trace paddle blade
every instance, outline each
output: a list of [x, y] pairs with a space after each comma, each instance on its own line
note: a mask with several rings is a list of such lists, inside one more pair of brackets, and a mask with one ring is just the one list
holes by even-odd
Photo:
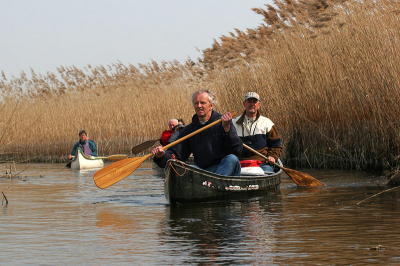
[[293, 170], [292, 169], [282, 168], [291, 179], [299, 186], [303, 187], [310, 186], [314, 187], [321, 186], [322, 186], [326, 185], [308, 174]]
[[118, 161], [123, 160], [128, 158], [127, 155], [110, 155], [112, 156], [108, 156], [106, 159], [113, 161]]
[[118, 182], [128, 176], [133, 172], [148, 158], [153, 155], [151, 154], [143, 157], [138, 157], [130, 158], [113, 163], [97, 171], [94, 175], [94, 181], [98, 188], [106, 188]]
[[150, 140], [140, 144], [132, 148], [132, 153], [134, 154], [142, 152], [147, 149], [153, 146], [158, 140], [158, 139], [154, 140]]

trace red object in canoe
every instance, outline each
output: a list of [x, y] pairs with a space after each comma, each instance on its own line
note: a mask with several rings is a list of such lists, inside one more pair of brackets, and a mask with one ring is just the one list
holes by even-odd
[[262, 161], [256, 160], [242, 160], [244, 161], [240, 161], [241, 166], [242, 168], [247, 167], [260, 167], [260, 166], [262, 163]]

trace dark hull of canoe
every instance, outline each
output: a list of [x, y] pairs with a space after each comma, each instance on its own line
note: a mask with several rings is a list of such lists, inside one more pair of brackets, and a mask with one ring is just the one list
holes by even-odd
[[281, 181], [282, 169], [271, 175], [253, 176], [223, 176], [212, 173], [175, 160], [169, 160], [165, 170], [165, 196], [169, 203], [186, 202], [195, 202], [208, 201], [239, 196], [256, 195], [278, 191]]

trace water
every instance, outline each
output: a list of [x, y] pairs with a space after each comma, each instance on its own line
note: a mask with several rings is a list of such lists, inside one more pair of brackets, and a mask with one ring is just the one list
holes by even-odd
[[28, 167], [22, 172], [22, 177], [10, 179], [0, 178], [0, 187], [9, 201], [7, 206], [3, 198], [0, 213], [0, 265], [371, 265], [375, 264], [396, 265], [400, 264], [400, 232], [398, 218], [400, 213], [399, 190], [387, 192], [356, 205], [361, 201], [386, 189], [384, 178], [357, 172], [339, 171], [305, 171], [328, 185], [322, 188], [299, 188], [287, 177], [283, 177], [280, 192], [257, 197], [197, 204], [168, 205], [164, 197], [162, 177], [153, 174], [150, 163], [146, 162], [129, 177], [106, 189], [98, 189], [93, 182], [94, 171], [73, 172], [61, 164], [47, 164], [17, 165], [18, 170]]

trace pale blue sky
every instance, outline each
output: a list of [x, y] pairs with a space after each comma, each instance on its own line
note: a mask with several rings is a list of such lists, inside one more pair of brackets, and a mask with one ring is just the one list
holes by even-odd
[[55, 73], [58, 66], [75, 66], [81, 69], [89, 64], [93, 66], [106, 65], [120, 61], [125, 64], [148, 63], [152, 60], [159, 62], [176, 59], [183, 63], [189, 56], [195, 60], [200, 56], [195, 47], [202, 50], [211, 46], [214, 38], [218, 40], [221, 35], [228, 35], [235, 27], [243, 31], [247, 28], [255, 28], [262, 23], [262, 17], [253, 12], [250, 8], [259, 7], [265, 8], [265, 4], [272, 4], [272, 0], [158, 0], [45, 0], [0, 0], [0, 71], [4, 71], [6, 77], [17, 76], [24, 70], [29, 75], [31, 67], [37, 73], [45, 74], [49, 71]]

